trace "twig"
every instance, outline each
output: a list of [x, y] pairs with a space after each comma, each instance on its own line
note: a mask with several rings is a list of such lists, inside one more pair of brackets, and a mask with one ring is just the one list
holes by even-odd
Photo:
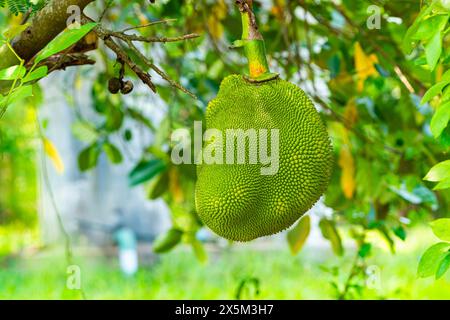
[[138, 65], [134, 63], [125, 51], [116, 43], [112, 40], [110, 36], [111, 32], [102, 28], [99, 24], [94, 29], [94, 31], [100, 39], [102, 39], [107, 47], [109, 48], [116, 54], [117, 58], [126, 64], [141, 80], [144, 83], [154, 92], [156, 93], [156, 87], [151, 80], [151, 76], [146, 72], [141, 69]]
[[195, 33], [187, 34], [182, 36], [174, 37], [147, 37], [134, 34], [129, 35], [122, 32], [111, 32], [109, 35], [120, 39], [126, 41], [135, 41], [151, 43], [156, 42], [166, 43], [169, 42], [176, 42], [195, 38], [199, 37], [199, 35]]
[[143, 63], [145, 63], [148, 67], [152, 69], [165, 80], [170, 84], [185, 93], [191, 96], [192, 98], [197, 99], [197, 97], [190, 91], [177, 82], [170, 78], [164, 71], [159, 68], [140, 52], [132, 42], [132, 41], [128, 40], [127, 43], [132, 51], [141, 59]]
[[[189, 34], [178, 37], [145, 37], [133, 34], [134, 35], [129, 35], [122, 32], [117, 32], [108, 30], [99, 25], [97, 25], [94, 30], [98, 37], [104, 41], [105, 45], [113, 51], [116, 55], [118, 60], [120, 60], [124, 63], [154, 92], [156, 92], [156, 87], [152, 81], [151, 76], [137, 65], [129, 56], [112, 38], [114, 37], [123, 41], [126, 43], [130, 50], [132, 50], [146, 66], [152, 69], [171, 85], [185, 93], [196, 99], [196, 96], [191, 92], [180, 84], [172, 79], [162, 70], [152, 63], [153, 62], [142, 54], [136, 47], [132, 41], [145, 42], [172, 42], [185, 40], [199, 37], [199, 35], [194, 33]], [[83, 17], [83, 22], [91, 22], [92, 20], [86, 16]]]
[[159, 24], [168, 24], [168, 23], [176, 21], [178, 19], [163, 19], [165, 20], [160, 20], [151, 22], [143, 25], [129, 27], [124, 29], [119, 32], [124, 33], [126, 33], [125, 32], [138, 29], [145, 28]]

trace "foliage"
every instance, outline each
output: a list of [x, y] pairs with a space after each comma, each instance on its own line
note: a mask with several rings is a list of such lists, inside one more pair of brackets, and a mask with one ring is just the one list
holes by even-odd
[[431, 276], [435, 276], [437, 280], [442, 277], [450, 267], [450, 219], [439, 219], [432, 222], [431, 225], [433, 232], [439, 239], [443, 240], [443, 242], [436, 243], [425, 251], [420, 260], [418, 268], [418, 276], [423, 278]]
[[[347, 226], [356, 245], [355, 266], [349, 274], [361, 276], [360, 268], [371, 255], [372, 240], [367, 234], [376, 233], [384, 240], [392, 253], [405, 240], [408, 226], [423, 219], [448, 215], [450, 211], [449, 175], [446, 166], [450, 144], [449, 108], [450, 78], [448, 67], [450, 62], [448, 12], [439, 1], [409, 2], [391, 1], [379, 6], [380, 28], [368, 28], [369, 8], [374, 1], [281, 1], [275, 0], [262, 5], [255, 1], [255, 12], [265, 39], [271, 69], [304, 89], [314, 100], [326, 123], [333, 142], [336, 167], [324, 201], [334, 212], [332, 216], [321, 216], [320, 230], [338, 256], [347, 254], [342, 241], [342, 229]], [[157, 36], [164, 30], [164, 36], [174, 36], [186, 31], [202, 33], [198, 40], [164, 44], [143, 44], [142, 52], [173, 78], [178, 80], [199, 98], [195, 101], [166, 84], [159, 85], [157, 100], [166, 106], [163, 119], [159, 120], [150, 114], [158, 108], [150, 104], [138, 109], [135, 100], [107, 93], [107, 81], [119, 74], [121, 66], [107, 51], [97, 55], [104, 69], [98, 73], [91, 90], [96, 120], [88, 119], [79, 114], [71, 130], [86, 146], [79, 156], [79, 166], [82, 171], [95, 169], [100, 153], [105, 152], [112, 163], [119, 163], [127, 157], [117, 141], [126, 145], [136, 139], [136, 126], [152, 135], [155, 139], [145, 145], [130, 174], [130, 185], [146, 188], [150, 199], [161, 197], [170, 205], [174, 229], [183, 233], [179, 243], [189, 243], [199, 258], [205, 257], [195, 233], [203, 226], [196, 215], [194, 201], [195, 168], [189, 165], [175, 166], [169, 160], [171, 150], [170, 135], [174, 129], [183, 127], [192, 128], [193, 121], [202, 119], [206, 104], [216, 95], [221, 81], [225, 76], [245, 70], [245, 63], [240, 54], [229, 49], [229, 45], [241, 36], [240, 17], [234, 5], [225, 1], [187, 1], [169, 0], [151, 5], [146, 1], [116, 1], [105, 13], [102, 21], [119, 29], [144, 25], [166, 18], [176, 18], [160, 29], [161, 23], [131, 31], [144, 36]], [[4, 71], [2, 76], [17, 81], [7, 98], [8, 102], [30, 94], [31, 86], [24, 80], [32, 74], [20, 65]], [[293, 253], [298, 253], [310, 230], [300, 223], [288, 235], [288, 241]], [[134, 81], [139, 81], [128, 68], [124, 72]], [[97, 3], [95, 9], [99, 13], [103, 12], [102, 4]], [[423, 179], [440, 183], [435, 186]], [[32, 82], [45, 74], [40, 72]], [[346, 290], [339, 288], [340, 296]]]
[[33, 13], [38, 11], [43, 8], [48, 0], [0, 0], [0, 7], [7, 7], [10, 11], [12, 13], [16, 15], [20, 13], [25, 13], [29, 11], [29, 10]]

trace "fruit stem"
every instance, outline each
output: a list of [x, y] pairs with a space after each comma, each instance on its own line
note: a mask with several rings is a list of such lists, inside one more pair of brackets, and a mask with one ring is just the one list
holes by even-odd
[[266, 75], [270, 75], [270, 72], [266, 56], [266, 52], [264, 40], [258, 29], [255, 16], [252, 10], [252, 0], [237, 0], [236, 3], [238, 6], [241, 13], [242, 25], [243, 32], [242, 35], [242, 45], [244, 48], [245, 54], [248, 60], [249, 74], [251, 79], [257, 79], [265, 76]]

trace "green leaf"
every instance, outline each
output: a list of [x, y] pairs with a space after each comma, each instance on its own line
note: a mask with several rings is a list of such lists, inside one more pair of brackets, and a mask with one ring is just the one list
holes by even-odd
[[395, 245], [394, 241], [391, 236], [390, 237], [389, 231], [384, 224], [381, 224], [377, 226], [378, 231], [380, 232], [383, 238], [387, 243], [390, 249], [391, 253], [395, 254]]
[[450, 160], [446, 160], [446, 161], [441, 162], [432, 167], [430, 170], [423, 179], [429, 181], [437, 182], [445, 179], [450, 178]]
[[140, 163], [130, 172], [129, 177], [129, 182], [130, 186], [135, 186], [151, 179], [166, 169], [166, 163], [159, 159], [153, 159], [149, 161], [144, 161]]
[[290, 230], [287, 234], [287, 240], [292, 254], [294, 255], [298, 253], [301, 249], [306, 241], [307, 238], [310, 232], [310, 216], [306, 215], [301, 218], [295, 227]]
[[321, 231], [323, 236], [331, 242], [332, 248], [334, 253], [339, 256], [342, 256], [344, 252], [344, 249], [342, 245], [342, 241], [337, 229], [336, 228], [334, 221], [333, 221], [323, 218], [319, 223], [319, 227]]
[[22, 81], [25, 83], [28, 82], [34, 81], [45, 77], [46, 75], [47, 77], [48, 67], [46, 66], [41, 66], [25, 76]]
[[450, 241], [450, 218], [441, 218], [443, 219], [438, 219], [430, 223], [431, 226], [434, 234], [439, 238], [442, 240], [446, 241]]
[[428, 7], [424, 6], [422, 10], [418, 16], [417, 17], [413, 24], [407, 31], [403, 39], [402, 47], [405, 52], [409, 54], [410, 53], [412, 49], [412, 45], [411, 44], [413, 36], [415, 35], [419, 28], [421, 23], [425, 17], [429, 15], [436, 4], [438, 0], [433, 0], [433, 1]]
[[450, 188], [450, 177], [448, 178], [443, 180], [438, 183], [433, 189], [434, 190], [440, 190]]
[[58, 36], [49, 43], [47, 44], [45, 48], [40, 51], [35, 60], [36, 65], [43, 60], [68, 48], [79, 41], [97, 25], [97, 23], [89, 23], [84, 25], [77, 29], [68, 29], [64, 31]]
[[150, 189], [149, 195], [149, 199], [156, 199], [163, 195], [168, 189], [169, 187], [169, 177], [167, 169], [166, 171], [159, 175], [159, 176], [155, 181], [153, 184]]
[[86, 171], [96, 166], [100, 152], [99, 146], [95, 143], [90, 146], [86, 148], [79, 154], [78, 159], [78, 165], [80, 170], [82, 171]]
[[445, 258], [444, 258], [440, 264], [436, 273], [436, 279], [438, 279], [442, 277], [447, 271], [450, 267], [450, 254], [449, 252]]
[[102, 147], [105, 153], [108, 157], [111, 162], [111, 163], [116, 164], [120, 163], [124, 160], [123, 159], [121, 152], [112, 144], [108, 142], [105, 142]]
[[442, 132], [446, 127], [450, 119], [450, 101], [448, 101], [440, 106], [432, 117], [430, 125], [430, 129], [434, 137], [436, 138], [440, 136]]
[[442, 261], [447, 255], [450, 248], [450, 243], [440, 242], [428, 248], [422, 256], [419, 262], [418, 271], [418, 277], [425, 278], [436, 274], [440, 265]]
[[2, 108], [6, 102], [10, 105], [18, 102], [23, 99], [33, 96], [33, 91], [32, 86], [23, 86], [14, 90], [9, 97], [7, 96], [2, 98], [0, 94], [0, 105]]
[[448, 14], [439, 14], [426, 19], [420, 23], [419, 27], [416, 32], [412, 37], [412, 39], [417, 40], [427, 40], [438, 30], [442, 31], [447, 23], [448, 19]]
[[152, 248], [154, 252], [159, 253], [163, 253], [168, 251], [175, 247], [181, 241], [183, 233], [181, 230], [174, 228], [169, 229], [166, 233], [159, 236], [157, 238], [153, 243]]
[[106, 130], [110, 131], [111, 132], [116, 131], [121, 128], [122, 125], [124, 120], [124, 113], [118, 107], [112, 106], [111, 106], [106, 114], [106, 121], [105, 126]]
[[207, 254], [205, 249], [202, 243], [196, 239], [192, 241], [192, 247], [194, 251], [194, 253], [197, 259], [198, 260], [202, 263], [205, 263], [207, 260]]
[[404, 241], [406, 240], [406, 233], [405, 229], [401, 226], [397, 226], [399, 227], [393, 228], [393, 233], [399, 238]]
[[440, 81], [428, 89], [425, 93], [421, 101], [421, 103], [422, 105], [430, 101], [431, 99], [439, 94], [441, 94], [444, 87], [446, 87], [449, 83], [449, 81]]
[[439, 29], [433, 36], [430, 40], [425, 47], [425, 55], [426, 53], [427, 62], [431, 70], [434, 70], [442, 52], [442, 45], [441, 32]]
[[358, 255], [362, 258], [363, 258], [367, 257], [370, 253], [372, 246], [370, 243], [364, 243], [361, 247], [359, 251], [358, 250]]
[[143, 124], [148, 128], [151, 130], [155, 130], [154, 126], [153, 125], [150, 120], [143, 115], [143, 114], [138, 111], [134, 109], [128, 108], [127, 110], [126, 108], [126, 113], [132, 118], [137, 121]]
[[18, 65], [14, 65], [16, 66], [9, 67], [5, 69], [0, 70], [0, 80], [11, 80], [20, 79], [24, 76], [26, 72], [26, 68], [22, 66]]
[[99, 135], [95, 128], [88, 123], [84, 121], [76, 121], [72, 126], [72, 132], [75, 137], [81, 141], [91, 144], [98, 140], [99, 136]]

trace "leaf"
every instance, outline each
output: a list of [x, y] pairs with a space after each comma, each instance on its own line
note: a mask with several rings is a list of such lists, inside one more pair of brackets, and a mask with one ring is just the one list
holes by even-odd
[[150, 120], [143, 115], [143, 114], [138, 111], [134, 109], [128, 108], [127, 110], [126, 108], [126, 113], [132, 118], [137, 121], [143, 124], [148, 128], [153, 131], [155, 129], [153, 125]]
[[423, 278], [431, 276], [437, 273], [438, 269], [444, 258], [448, 255], [448, 251], [450, 248], [450, 243], [441, 242], [434, 245], [427, 249], [420, 259], [417, 273], [419, 277]]
[[46, 154], [51, 160], [56, 170], [60, 174], [64, 172], [64, 164], [60, 155], [58, 151], [54, 145], [49, 139], [45, 138], [43, 140], [44, 151]]
[[202, 263], [203, 263], [207, 262], [207, 258], [208, 259], [206, 251], [202, 243], [196, 239], [192, 241], [192, 247], [194, 251], [194, 253], [197, 259]]
[[11, 80], [20, 79], [24, 76], [26, 72], [26, 68], [24, 67], [19, 65], [15, 65], [15, 66], [0, 70], [0, 80]]
[[444, 259], [441, 262], [436, 273], [436, 279], [438, 279], [442, 277], [447, 271], [450, 267], [450, 253], [448, 253]]
[[306, 215], [300, 219], [296, 226], [287, 233], [287, 240], [292, 254], [294, 255], [298, 253], [301, 249], [306, 241], [310, 232], [310, 216]]
[[450, 178], [450, 160], [446, 160], [446, 161], [441, 162], [432, 167], [430, 170], [423, 179], [427, 181], [431, 181], [436, 182], [449, 178]]
[[447, 86], [449, 83], [449, 81], [440, 81], [428, 89], [425, 93], [420, 103], [422, 105], [428, 102], [434, 97], [441, 93], [442, 93], [443, 88]]
[[363, 258], [367, 257], [370, 253], [372, 246], [370, 243], [364, 243], [361, 247], [358, 252], [358, 255], [362, 258]]
[[116, 131], [121, 128], [122, 125], [124, 120], [124, 114], [118, 107], [112, 106], [108, 109], [106, 116], [106, 118], [105, 129], [111, 132]]
[[30, 23], [26, 23], [26, 24], [13, 25], [4, 32], [3, 33], [6, 39], [10, 40], [12, 39], [21, 33], [25, 30], [30, 26]]
[[439, 29], [430, 40], [425, 47], [425, 52], [427, 60], [427, 62], [431, 70], [434, 70], [442, 52], [442, 47], [441, 32]]
[[37, 64], [43, 60], [68, 48], [80, 40], [95, 27], [98, 23], [89, 23], [84, 25], [79, 28], [67, 29], [49, 43], [40, 52], [36, 57], [35, 64]]
[[450, 177], [448, 178], [443, 180], [438, 183], [433, 189], [434, 190], [440, 190], [450, 188]]
[[149, 194], [149, 199], [156, 199], [163, 195], [168, 189], [169, 187], [169, 176], [167, 171], [165, 171], [157, 178], [151, 187]]
[[355, 183], [355, 166], [353, 157], [348, 147], [347, 146], [343, 146], [340, 151], [338, 164], [342, 169], [341, 179], [340, 180], [342, 189], [344, 194], [347, 199], [351, 199], [354, 193], [356, 184]]
[[447, 23], [448, 19], [448, 14], [442, 14], [438, 15], [434, 15], [426, 19], [419, 24], [419, 27], [416, 32], [411, 39], [424, 41], [425, 40], [429, 40], [437, 30], [442, 31]]
[[411, 44], [412, 40], [412, 37], [415, 35], [419, 28], [421, 23], [425, 17], [429, 14], [436, 4], [438, 0], [433, 0], [433, 1], [428, 7], [424, 6], [422, 10], [417, 17], [413, 24], [407, 31], [403, 39], [402, 47], [405, 52], [405, 53], [409, 54], [411, 52], [412, 48]]
[[166, 169], [166, 163], [159, 159], [151, 159], [153, 160], [140, 162], [129, 174], [129, 182], [130, 186], [135, 186], [151, 179]]
[[354, 56], [355, 64], [357, 79], [358, 79], [357, 86], [358, 91], [360, 92], [363, 90], [365, 81], [369, 76], [378, 74], [374, 64], [378, 63], [378, 57], [374, 54], [367, 56], [364, 52], [359, 42], [356, 42], [354, 46], [355, 52]]
[[99, 137], [99, 135], [95, 128], [90, 125], [89, 123], [82, 121], [76, 121], [72, 126], [72, 132], [75, 137], [81, 141], [91, 144], [95, 142]]
[[153, 243], [152, 248], [154, 252], [159, 253], [167, 252], [168, 251], [175, 247], [181, 241], [183, 233], [183, 231], [176, 228], [170, 228], [166, 233], [159, 236], [157, 238]]
[[334, 221], [333, 221], [323, 218], [319, 223], [319, 227], [321, 231], [323, 236], [331, 242], [332, 247], [333, 251], [336, 255], [341, 256], [343, 255], [344, 249], [342, 245], [342, 241], [337, 229], [336, 229]]
[[387, 243], [392, 254], [395, 254], [395, 245], [394, 241], [391, 237], [388, 230], [384, 224], [379, 224], [377, 227], [377, 229], [381, 234], [383, 238]]
[[117, 149], [119, 148], [116, 147], [112, 144], [108, 142], [107, 142], [102, 145], [103, 150], [111, 162], [111, 163], [115, 164], [120, 163], [124, 160], [123, 159], [121, 152]]
[[407, 240], [406, 239], [406, 233], [405, 229], [401, 226], [397, 226], [399, 227], [393, 228], [393, 233], [399, 238], [403, 241]]
[[440, 136], [442, 132], [446, 127], [450, 119], [450, 101], [448, 101], [440, 106], [432, 117], [430, 125], [430, 129], [434, 137], [436, 138]]
[[78, 159], [78, 165], [80, 170], [82, 171], [86, 171], [96, 166], [100, 153], [99, 146], [95, 143], [86, 148], [79, 154]]
[[19, 101], [28, 97], [33, 96], [33, 93], [32, 86], [27, 85], [29, 86], [22, 86], [17, 89], [14, 90], [8, 98], [8, 96], [3, 98], [4, 99], [0, 99], [0, 106], [1, 106], [6, 102], [9, 104], [11, 104], [19, 102]]
[[48, 67], [46, 66], [41, 66], [25, 76], [22, 80], [23, 83], [34, 81], [45, 77], [46, 75], [47, 77]]
[[443, 219], [438, 219], [430, 223], [431, 226], [434, 234], [439, 238], [442, 240], [446, 241], [450, 241], [450, 218], [441, 218]]

